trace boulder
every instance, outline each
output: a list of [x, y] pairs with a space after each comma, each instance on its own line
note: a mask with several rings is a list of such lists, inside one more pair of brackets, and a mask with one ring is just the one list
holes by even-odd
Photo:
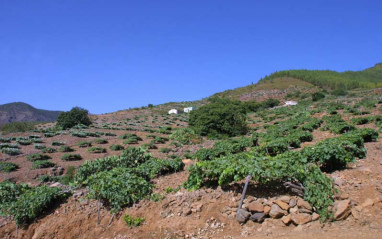
[[311, 205], [307, 202], [302, 199], [299, 199], [297, 202], [297, 206], [300, 208], [304, 208], [310, 210], [311, 212], [312, 208]]
[[285, 203], [289, 204], [289, 203], [291, 199], [289, 196], [283, 196], [279, 198], [279, 200]]
[[269, 216], [276, 219], [280, 218], [285, 215], [287, 215], [287, 211], [280, 208], [277, 204], [273, 204], [271, 207], [271, 209], [269, 213]]
[[267, 205], [265, 206], [264, 207], [264, 213], [267, 215], [269, 215], [271, 208], [271, 207]]
[[312, 216], [309, 214], [303, 213], [299, 213], [297, 214], [291, 214], [291, 219], [294, 223], [298, 225], [302, 225], [308, 223], [312, 221]]
[[297, 204], [297, 203], [296, 199], [292, 198], [291, 199], [289, 202], [289, 206], [292, 208], [296, 206]]
[[290, 224], [291, 220], [291, 214], [287, 214], [289, 215], [284, 216], [281, 218], [282, 222], [286, 225]]
[[238, 222], [241, 223], [245, 223], [251, 215], [252, 214], [247, 211], [243, 209], [239, 209], [237, 212], [236, 217]]
[[336, 201], [333, 208], [334, 215], [334, 219], [337, 220], [342, 220], [346, 219], [349, 215], [351, 211], [350, 210], [350, 200], [342, 200], [340, 201]]
[[248, 206], [248, 209], [249, 211], [254, 213], [255, 212], [264, 212], [264, 207], [261, 203], [254, 201], [255, 202], [251, 202]]
[[277, 204], [281, 209], [285, 210], [288, 210], [290, 208], [289, 204], [286, 203], [280, 200], [278, 200], [273, 203]]
[[313, 213], [312, 216], [312, 221], [315, 221], [319, 219], [320, 215], [316, 213]]
[[267, 215], [263, 212], [256, 212], [258, 213], [254, 213], [250, 218], [251, 221], [252, 219], [252, 221], [260, 223], [263, 222], [266, 216]]

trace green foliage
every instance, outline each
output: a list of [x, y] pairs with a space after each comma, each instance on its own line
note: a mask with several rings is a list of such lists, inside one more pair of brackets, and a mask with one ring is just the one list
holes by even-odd
[[50, 156], [38, 153], [33, 154], [29, 155], [27, 157], [28, 162], [29, 161], [33, 161], [31, 162], [41, 160], [46, 160], [51, 158]]
[[[375, 65], [377, 66], [361, 71], [348, 71], [340, 73], [338, 72], [326, 70], [295, 70], [281, 71], [274, 73], [260, 81], [270, 81], [270, 80], [282, 77], [290, 77], [300, 79], [321, 87], [324, 88], [329, 88], [333, 90], [345, 91], [346, 90], [360, 88], [375, 88], [382, 87], [382, 73], [380, 65]], [[336, 94], [338, 92], [333, 92]]]
[[75, 172], [75, 167], [73, 166], [69, 166], [66, 171], [65, 177], [64, 175], [60, 180], [60, 182], [66, 185], [69, 185], [69, 183], [73, 183], [74, 182]]
[[64, 154], [61, 158], [61, 160], [66, 161], [71, 161], [80, 160], [82, 159], [81, 155], [77, 154]]
[[342, 119], [340, 115], [334, 115], [332, 116], [324, 116], [323, 119], [326, 123], [326, 124], [323, 129], [326, 130], [330, 130], [332, 133], [337, 134], [342, 134], [346, 132], [351, 131], [356, 129], [354, 125], [349, 124], [345, 121]]
[[107, 207], [111, 208], [113, 212], [121, 210], [125, 206], [131, 205], [143, 199], [152, 192], [153, 185], [148, 182], [143, 178], [137, 175], [132, 173], [130, 169], [124, 168], [114, 168], [113, 170], [100, 172], [96, 174], [91, 175], [87, 180], [89, 191], [88, 197], [101, 200], [103, 204]]
[[185, 145], [189, 145], [199, 143], [201, 143], [202, 140], [200, 136], [197, 135], [193, 129], [189, 128], [178, 128], [180, 129], [176, 129], [169, 137], [170, 139], [178, 141], [182, 144]]
[[38, 123], [36, 122], [13, 122], [11, 123], [5, 124], [1, 126], [1, 130], [3, 133], [4, 134], [12, 133], [16, 133], [32, 131], [34, 130], [34, 126]]
[[160, 148], [159, 152], [163, 153], [167, 153], [165, 154], [172, 152], [172, 149], [168, 148], [167, 148], [163, 147], [165, 148]]
[[101, 147], [92, 147], [87, 150], [87, 151], [91, 153], [106, 153], [106, 149]]
[[8, 204], [8, 209], [3, 213], [7, 215], [12, 215], [13, 219], [17, 225], [27, 225], [35, 219], [40, 216], [48, 209], [52, 207], [57, 201], [68, 197], [70, 195], [67, 193], [62, 193], [60, 188], [49, 187], [45, 186], [41, 186], [39, 187], [35, 187], [25, 191], [18, 197], [17, 201]]
[[46, 153], [54, 153], [58, 151], [54, 148], [48, 147], [47, 147], [41, 150], [43, 151], [41, 152]]
[[61, 147], [57, 150], [60, 152], [72, 152], [75, 150], [69, 146], [59, 146]]
[[5, 143], [1, 143], [3, 144], [0, 144], [0, 149], [7, 148], [13, 148], [18, 149], [19, 148], [18, 144]]
[[0, 172], [10, 172], [15, 171], [18, 167], [18, 165], [14, 163], [6, 162], [0, 162]]
[[78, 146], [81, 148], [91, 147], [92, 145], [90, 141], [84, 141], [77, 143], [77, 147]]
[[124, 150], [124, 146], [118, 144], [114, 144], [110, 146], [110, 150], [115, 151], [117, 151]]
[[88, 110], [78, 107], [74, 107], [69, 111], [60, 113], [57, 120], [57, 125], [61, 127], [63, 129], [67, 129], [79, 124], [84, 124], [82, 125], [88, 126], [92, 123], [88, 115]]
[[108, 143], [107, 139], [95, 139], [94, 142], [96, 144], [107, 144]]
[[203, 136], [207, 136], [211, 138], [218, 138], [231, 137], [246, 134], [248, 130], [246, 122], [246, 117], [245, 115], [246, 111], [239, 101], [234, 101], [223, 99], [215, 99], [214, 102], [203, 106], [196, 110], [191, 111], [189, 120], [189, 124], [194, 131], [198, 134]]
[[47, 160], [36, 160], [38, 161], [34, 161], [33, 164], [32, 169], [36, 169], [47, 168], [54, 167], [56, 164]]
[[28, 145], [29, 145], [33, 142], [30, 140], [25, 140], [21, 139], [16, 141], [21, 145], [25, 145], [23, 146]]
[[58, 146], [65, 145], [65, 142], [55, 141], [54, 141], [50, 144], [53, 146]]
[[312, 101], [317, 101], [325, 98], [325, 95], [321, 92], [316, 92], [312, 94]]
[[126, 225], [132, 227], [132, 226], [136, 227], [140, 226], [144, 221], [145, 223], [145, 219], [144, 217], [140, 217], [134, 218], [131, 216], [127, 214], [126, 213], [123, 217], [124, 222], [125, 220]]
[[12, 156], [21, 154], [21, 151], [17, 148], [2, 148], [1, 152]]
[[46, 146], [42, 144], [34, 144], [34, 148], [36, 149], [40, 149], [41, 150], [46, 148]]

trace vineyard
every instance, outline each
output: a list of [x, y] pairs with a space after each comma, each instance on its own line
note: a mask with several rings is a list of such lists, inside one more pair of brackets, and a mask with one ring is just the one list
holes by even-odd
[[[382, 149], [379, 137], [382, 125], [382, 103], [378, 97], [371, 94], [365, 97], [361, 93], [350, 98], [321, 93], [298, 100], [298, 105], [272, 108], [278, 101], [240, 103], [234, 102], [236, 112], [243, 113], [245, 117], [240, 117], [240, 130], [236, 130], [239, 136], [232, 137], [228, 125], [224, 125], [223, 135], [218, 137], [212, 121], [204, 129], [197, 118], [195, 127], [189, 126], [189, 114], [169, 115], [161, 113], [165, 105], [92, 116], [92, 125], [77, 124], [64, 130], [49, 124], [40, 124], [29, 132], [0, 135], [0, 234], [2, 238], [25, 237], [34, 229], [36, 237], [62, 238], [66, 229], [73, 237], [81, 237], [84, 230], [92, 237], [102, 235], [106, 238], [127, 234], [132, 238], [208, 238], [221, 238], [228, 236], [270, 235], [271, 227], [275, 230], [275, 238], [284, 230], [291, 234], [296, 227], [309, 232], [328, 225], [352, 226], [361, 228], [372, 220], [382, 223], [375, 212], [381, 207], [382, 187], [379, 183], [382, 170], [378, 150]], [[87, 225], [88, 229], [77, 229], [66, 224], [76, 221]], [[244, 184], [250, 175], [247, 192], [243, 195]], [[363, 202], [370, 198], [374, 207], [369, 207]], [[56, 231], [49, 231], [38, 227], [55, 227]], [[340, 213], [340, 207], [348, 202], [347, 209]], [[59, 229], [52, 225], [54, 221], [63, 225]], [[214, 109], [216, 114], [220, 114], [219, 109]]]

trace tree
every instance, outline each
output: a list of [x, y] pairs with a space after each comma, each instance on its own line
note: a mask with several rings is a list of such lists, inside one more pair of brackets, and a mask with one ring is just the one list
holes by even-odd
[[211, 138], [218, 138], [231, 137], [247, 133], [248, 129], [246, 122], [246, 110], [243, 106], [241, 102], [225, 99], [213, 99], [211, 103], [203, 106], [196, 110], [191, 111], [189, 121], [191, 128], [198, 134], [203, 136], [207, 136]]
[[88, 126], [92, 123], [88, 115], [88, 110], [78, 107], [74, 107], [69, 111], [60, 113], [57, 120], [57, 125], [61, 127], [63, 128], [61, 129], [67, 129], [72, 127], [78, 124], [82, 124]]
[[312, 101], [317, 101], [326, 97], [325, 96], [322, 92], [316, 92], [312, 94]]

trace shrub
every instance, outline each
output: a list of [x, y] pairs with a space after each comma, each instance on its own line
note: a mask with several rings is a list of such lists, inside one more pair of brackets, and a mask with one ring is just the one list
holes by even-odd
[[107, 144], [108, 142], [108, 140], [104, 139], [96, 139], [95, 138], [94, 143], [99, 144]]
[[65, 145], [65, 142], [55, 141], [54, 141], [50, 144], [53, 146], [58, 146]]
[[0, 144], [0, 149], [5, 148], [19, 148], [18, 144], [5, 143], [1, 143], [3, 144]]
[[36, 125], [37, 123], [35, 122], [13, 122], [11, 123], [5, 124], [1, 126], [1, 130], [4, 134], [11, 133], [25, 132], [34, 130], [35, 123]]
[[17, 169], [18, 167], [18, 165], [14, 163], [4, 162], [0, 162], [0, 172], [11, 172]]
[[245, 110], [241, 105], [240, 101], [234, 101], [221, 99], [211, 103], [203, 106], [196, 110], [191, 111], [189, 120], [189, 124], [194, 131], [198, 134], [204, 136], [208, 136], [214, 138], [231, 137], [246, 134], [248, 130], [246, 123]]
[[51, 158], [47, 155], [36, 153], [37, 154], [32, 154], [27, 156], [27, 160], [29, 161], [33, 161], [44, 160], [49, 159]]
[[132, 226], [136, 227], [140, 226], [144, 221], [145, 223], [145, 219], [144, 217], [140, 217], [134, 218], [131, 216], [127, 214], [123, 216], [123, 220], [125, 221], [126, 225], [131, 227]]
[[316, 92], [312, 94], [312, 101], [317, 101], [326, 97], [325, 96], [323, 93], [319, 92]]
[[110, 150], [115, 151], [124, 150], [124, 146], [116, 144], [114, 144], [110, 146]]
[[74, 107], [69, 111], [60, 113], [57, 120], [57, 125], [61, 127], [63, 129], [67, 129], [72, 127], [78, 124], [82, 124], [88, 126], [92, 123], [88, 115], [88, 110], [78, 107]]
[[172, 152], [172, 150], [168, 148], [161, 148], [159, 151], [162, 153], [166, 153], [166, 154], [170, 152]]
[[62, 146], [57, 150], [60, 152], [72, 152], [75, 150], [69, 146]]
[[179, 141], [182, 144], [188, 145], [192, 144], [199, 143], [202, 141], [201, 137], [196, 134], [195, 131], [190, 128], [186, 128], [182, 129], [177, 129], [168, 137], [171, 139]]
[[2, 153], [4, 153], [12, 156], [21, 154], [21, 151], [19, 149], [15, 148], [2, 148]]
[[17, 142], [21, 145], [29, 145], [33, 142], [30, 140], [17, 140]]
[[81, 148], [91, 147], [92, 146], [91, 142], [87, 141], [83, 141], [76, 144]]
[[116, 136], [116, 134], [111, 132], [107, 132], [106, 131], [105, 136]]
[[64, 161], [71, 161], [80, 160], [82, 159], [81, 155], [77, 154], [65, 154], [60, 158]]
[[48, 147], [41, 150], [43, 151], [41, 152], [46, 153], [54, 153], [58, 151], [54, 148]]
[[36, 149], [40, 149], [41, 150], [46, 148], [46, 146], [42, 144], [34, 144], [34, 148]]
[[47, 168], [54, 167], [56, 164], [47, 160], [36, 160], [38, 161], [34, 161], [33, 164], [32, 169], [36, 169]]
[[93, 153], [106, 153], [106, 149], [101, 147], [92, 147], [88, 149], [88, 152]]

